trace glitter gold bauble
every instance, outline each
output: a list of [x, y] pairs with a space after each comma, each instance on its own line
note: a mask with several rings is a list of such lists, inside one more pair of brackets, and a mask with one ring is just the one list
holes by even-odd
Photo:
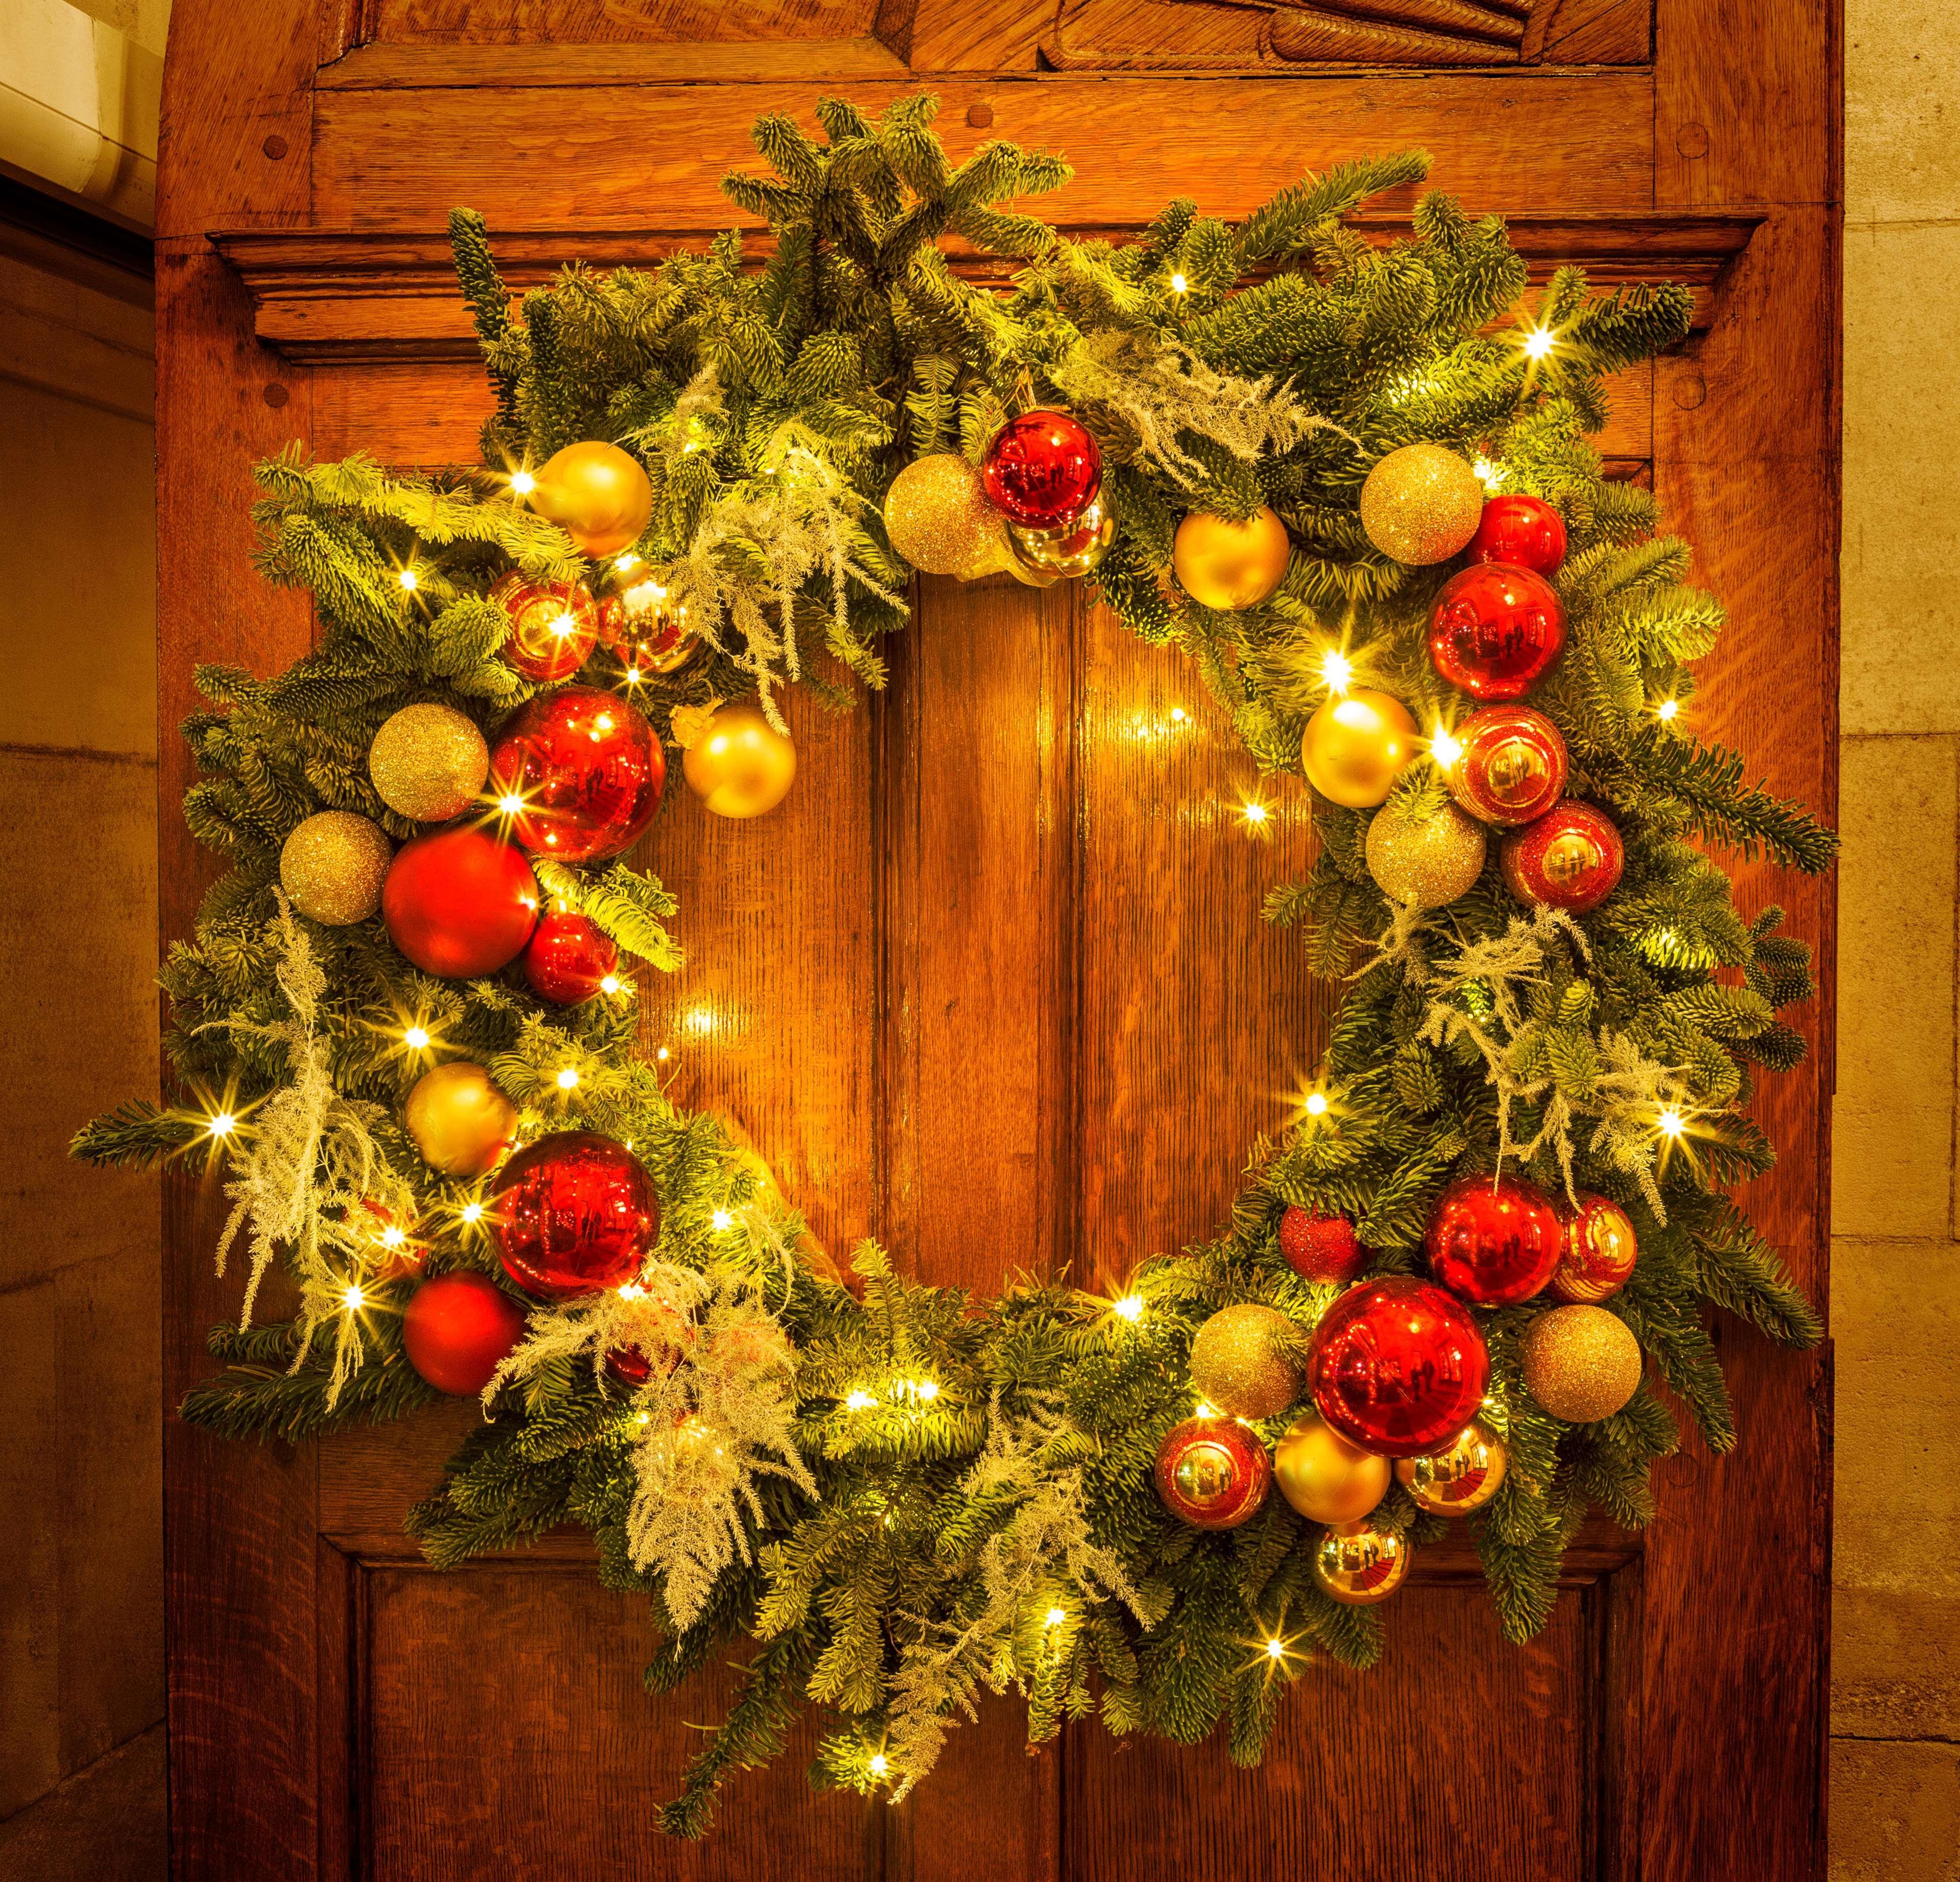
[[1316, 1584], [1335, 1601], [1345, 1605], [1369, 1605], [1386, 1600], [1406, 1580], [1412, 1553], [1405, 1537], [1397, 1532], [1358, 1521], [1328, 1528], [1316, 1548], [1311, 1570]]
[[530, 503], [537, 512], [558, 525], [584, 555], [595, 559], [616, 554], [638, 540], [651, 520], [654, 499], [650, 479], [640, 461], [616, 445], [600, 440], [588, 440], [568, 446], [555, 454], [537, 471]]
[[1296, 1329], [1286, 1315], [1272, 1308], [1245, 1303], [1226, 1308], [1211, 1315], [1199, 1329], [1191, 1350], [1189, 1366], [1192, 1381], [1202, 1397], [1230, 1416], [1252, 1419], [1269, 1417], [1286, 1410], [1302, 1396], [1302, 1387], [1294, 1354]]
[[787, 796], [794, 778], [797, 760], [794, 741], [772, 726], [758, 705], [745, 701], [720, 707], [686, 752], [682, 768], [686, 782], [711, 812], [740, 819], [760, 815], [775, 807]]
[[1010, 523], [1007, 532], [1014, 562], [1022, 568], [1053, 578], [1078, 578], [1090, 573], [1102, 562], [1116, 539], [1116, 520], [1106, 496], [1098, 495], [1071, 525], [1048, 531]]
[[1435, 1514], [1459, 1516], [1482, 1507], [1494, 1497], [1503, 1480], [1508, 1464], [1507, 1449], [1501, 1440], [1479, 1420], [1473, 1419], [1443, 1451], [1432, 1455], [1398, 1460], [1394, 1473], [1420, 1508]]
[[487, 1173], [498, 1162], [516, 1137], [519, 1112], [482, 1066], [463, 1060], [439, 1065], [423, 1075], [409, 1092], [404, 1111], [405, 1127], [425, 1162], [439, 1173], [454, 1178], [470, 1178]]
[[1473, 886], [1481, 872], [1486, 853], [1483, 827], [1452, 803], [1446, 803], [1433, 815], [1412, 820], [1393, 808], [1384, 809], [1371, 821], [1365, 846], [1368, 869], [1379, 887], [1394, 901], [1418, 910], [1438, 908], [1453, 901]]
[[1332, 1429], [1316, 1413], [1309, 1412], [1295, 1422], [1278, 1443], [1274, 1453], [1274, 1475], [1284, 1496], [1297, 1513], [1312, 1521], [1329, 1524], [1357, 1521], [1373, 1511], [1387, 1491], [1392, 1468], [1387, 1459], [1365, 1451]]
[[1608, 1309], [1589, 1305], [1569, 1305], [1553, 1308], [1531, 1321], [1520, 1340], [1519, 1355], [1524, 1384], [1540, 1405], [1553, 1416], [1575, 1424], [1596, 1422], [1614, 1415], [1629, 1401], [1641, 1381], [1642, 1361], [1637, 1340], [1623, 1321]]
[[1414, 720], [1400, 701], [1383, 692], [1358, 689], [1330, 696], [1309, 719], [1302, 738], [1302, 768], [1312, 787], [1336, 803], [1351, 808], [1371, 808], [1386, 801], [1397, 777], [1417, 752], [1417, 730]]
[[382, 800], [399, 815], [418, 822], [444, 822], [463, 814], [479, 796], [488, 773], [487, 742], [476, 726], [462, 713], [438, 703], [407, 706], [393, 714], [377, 732], [368, 757], [371, 777]]
[[1376, 464], [1363, 484], [1359, 511], [1363, 530], [1376, 548], [1393, 560], [1411, 566], [1426, 566], [1446, 561], [1465, 548], [1476, 532], [1483, 514], [1484, 489], [1471, 464], [1454, 451], [1433, 443], [1418, 442], [1392, 452]]
[[281, 850], [279, 869], [282, 886], [298, 912], [325, 926], [346, 926], [366, 920], [377, 913], [393, 850], [387, 836], [374, 821], [354, 812], [326, 810], [307, 818], [290, 834]]
[[1239, 522], [1207, 513], [1191, 513], [1180, 523], [1173, 540], [1172, 564], [1177, 580], [1191, 597], [1204, 607], [1225, 611], [1243, 611], [1262, 604], [1278, 590], [1286, 573], [1291, 549], [1286, 526], [1270, 507], [1262, 507], [1249, 521]]
[[1552, 1294], [1570, 1303], [1596, 1304], [1616, 1292], [1631, 1276], [1637, 1262], [1637, 1244], [1634, 1226], [1624, 1211], [1608, 1199], [1595, 1194], [1580, 1194], [1576, 1209], [1561, 1210], [1564, 1231], [1563, 1253], [1549, 1284]]
[[956, 453], [939, 453], [916, 459], [899, 472], [887, 493], [883, 507], [884, 521], [892, 547], [904, 560], [923, 572], [972, 579], [1004, 567], [1008, 555], [1004, 517], [987, 500], [978, 470]]

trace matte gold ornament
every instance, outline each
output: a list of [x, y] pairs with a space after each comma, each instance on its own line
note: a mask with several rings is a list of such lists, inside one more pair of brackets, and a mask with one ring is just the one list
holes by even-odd
[[1015, 563], [1027, 570], [1054, 578], [1079, 578], [1092, 572], [1102, 562], [1116, 539], [1116, 520], [1106, 496], [1098, 495], [1071, 526], [1047, 531], [1010, 523], [1007, 533]]
[[1473, 1419], [1443, 1453], [1397, 1461], [1394, 1473], [1421, 1509], [1450, 1517], [1469, 1513], [1490, 1502], [1504, 1480], [1509, 1457], [1505, 1444], [1479, 1420]]
[[1172, 542], [1172, 564], [1177, 580], [1191, 597], [1204, 606], [1225, 611], [1244, 611], [1262, 604], [1277, 590], [1286, 574], [1291, 546], [1285, 525], [1270, 507], [1262, 507], [1249, 521], [1239, 522], [1207, 513], [1192, 513], [1180, 523]]
[[901, 469], [889, 488], [883, 510], [886, 530], [893, 548], [902, 558], [921, 571], [970, 580], [1001, 570], [1009, 558], [1004, 519], [987, 499], [978, 469], [956, 453], [939, 453], [916, 459]]
[[787, 796], [795, 777], [797, 760], [794, 741], [772, 726], [757, 704], [743, 701], [718, 708], [686, 751], [682, 771], [689, 787], [714, 814], [738, 819], [759, 815], [775, 807]]
[[1551, 1416], [1576, 1424], [1596, 1422], [1615, 1414], [1628, 1402], [1641, 1381], [1642, 1360], [1637, 1340], [1623, 1321], [1608, 1309], [1589, 1305], [1569, 1305], [1553, 1308], [1531, 1321], [1520, 1341], [1519, 1354], [1524, 1384], [1538, 1403]]
[[1392, 452], [1377, 463], [1363, 483], [1359, 508], [1363, 531], [1376, 548], [1396, 561], [1414, 566], [1427, 566], [1447, 560], [1462, 550], [1476, 532], [1482, 515], [1485, 494], [1472, 465], [1458, 453], [1438, 444], [1418, 442]]
[[410, 1091], [404, 1111], [405, 1127], [425, 1163], [438, 1172], [452, 1178], [471, 1178], [488, 1172], [515, 1139], [519, 1119], [518, 1111], [479, 1064], [458, 1060], [436, 1067], [422, 1076]]
[[461, 712], [441, 704], [425, 703], [407, 706], [393, 714], [377, 732], [368, 757], [371, 777], [382, 800], [399, 815], [418, 822], [444, 822], [463, 814], [482, 793], [490, 762], [486, 742], [479, 728]]
[[1366, 844], [1367, 862], [1373, 878], [1391, 900], [1418, 910], [1442, 908], [1464, 894], [1475, 883], [1484, 866], [1486, 846], [1483, 826], [1451, 802], [1430, 816], [1416, 819], [1403, 817], [1395, 808], [1384, 809], [1370, 822]]
[[282, 848], [279, 867], [282, 887], [299, 913], [326, 926], [349, 926], [373, 917], [380, 908], [382, 887], [393, 854], [393, 845], [378, 824], [355, 812], [326, 810], [307, 818], [289, 835]]
[[638, 540], [651, 521], [653, 504], [651, 483], [641, 462], [616, 445], [597, 440], [568, 445], [550, 458], [536, 473], [531, 502], [536, 512], [558, 524], [585, 556], [597, 559], [616, 554]]
[[1388, 1599], [1405, 1581], [1413, 1554], [1405, 1537], [1398, 1532], [1359, 1521], [1328, 1528], [1316, 1547], [1312, 1566], [1312, 1579], [1334, 1601], [1346, 1605], [1370, 1605]]
[[1357, 1521], [1373, 1511], [1387, 1491], [1390, 1477], [1389, 1461], [1360, 1449], [1325, 1423], [1316, 1413], [1309, 1412], [1294, 1423], [1278, 1442], [1274, 1451], [1274, 1473], [1283, 1496], [1296, 1512], [1316, 1523], [1333, 1524]]
[[1309, 782], [1322, 795], [1348, 808], [1370, 808], [1386, 801], [1398, 774], [1415, 755], [1418, 742], [1416, 723], [1402, 702], [1390, 695], [1365, 688], [1331, 695], [1309, 719], [1302, 738], [1302, 766]]
[[1252, 1304], [1230, 1306], [1211, 1315], [1199, 1329], [1191, 1350], [1189, 1368], [1192, 1383], [1203, 1397], [1228, 1416], [1249, 1419], [1263, 1419], [1284, 1411], [1301, 1397], [1303, 1388], [1293, 1354], [1296, 1330], [1287, 1316], [1274, 1309]]

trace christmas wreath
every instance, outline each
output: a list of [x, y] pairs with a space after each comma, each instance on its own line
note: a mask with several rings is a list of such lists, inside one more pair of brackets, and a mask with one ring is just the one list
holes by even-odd
[[[1077, 241], [1008, 206], [1066, 180], [1061, 161], [996, 142], [951, 165], [917, 96], [872, 119], [845, 101], [819, 104], [822, 141], [779, 116], [754, 129], [772, 175], [729, 178], [727, 194], [768, 225], [758, 266], [733, 231], [647, 272], [570, 270], [512, 306], [478, 217], [453, 217], [455, 257], [496, 400], [478, 467], [424, 477], [288, 454], [258, 468], [262, 571], [314, 597], [319, 644], [282, 675], [203, 668], [188, 823], [230, 863], [166, 966], [175, 1101], [125, 1106], [77, 1140], [96, 1162], [221, 1159], [250, 1273], [184, 1416], [219, 1432], [285, 1439], [480, 1393], [485, 1416], [410, 1525], [438, 1566], [583, 1524], [608, 1585], [645, 1592], [661, 1639], [651, 1682], [667, 1690], [742, 1636], [754, 1642], [739, 1696], [661, 1821], [700, 1834], [726, 1774], [771, 1757], [803, 1701], [830, 1709], [818, 1779], [902, 1795], [986, 1689], [1023, 1692], [1033, 1741], [1074, 1716], [1195, 1742], [1225, 1719], [1234, 1759], [1256, 1760], [1281, 1695], [1310, 1651], [1364, 1664], [1414, 1550], [1466, 1520], [1507, 1635], [1527, 1638], [1550, 1613], [1561, 1553], [1591, 1507], [1637, 1526], [1682, 1407], [1718, 1451], [1734, 1441], [1704, 1302], [1801, 1343], [1818, 1323], [1723, 1187], [1767, 1170], [1773, 1151], [1747, 1114], [1755, 1078], [1803, 1054], [1781, 1011], [1811, 993], [1807, 947], [1737, 913], [1710, 846], [1820, 871], [1831, 838], [1692, 733], [1692, 671], [1722, 623], [1643, 488], [1602, 476], [1602, 379], [1685, 332], [1690, 297], [1672, 286], [1592, 294], [1568, 267], [1535, 297], [1501, 223], [1425, 194], [1406, 238], [1372, 243], [1342, 220], [1367, 197], [1424, 176], [1420, 154], [1360, 159], [1302, 180], [1234, 227], [1174, 201], [1132, 242]], [[902, 623], [911, 572], [1090, 581], [1132, 631], [1187, 655], [1259, 766], [1312, 787], [1318, 856], [1264, 911], [1348, 987], [1297, 1125], [1255, 1150], [1230, 1220], [1210, 1242], [1140, 1264], [1118, 1299], [1030, 1283], [988, 1303], [913, 1283], [868, 1244], [839, 1275], [737, 1129], [676, 1108], [636, 1044], [635, 974], [674, 968], [673, 899], [620, 857], [653, 824], [670, 753], [709, 813], [761, 814], [791, 788], [785, 685], [846, 709]], [[275, 1263], [298, 1289], [291, 1318], [255, 1325], [253, 1295]], [[1013, 264], [1009, 281], [964, 275], [941, 239]]]

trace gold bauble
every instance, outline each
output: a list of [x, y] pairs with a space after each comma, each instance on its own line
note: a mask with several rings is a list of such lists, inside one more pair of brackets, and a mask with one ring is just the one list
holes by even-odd
[[[703, 644], [689, 625], [686, 604], [673, 602], [667, 587], [650, 579], [623, 590], [616, 598], [620, 611], [617, 645], [612, 649], [631, 669], [641, 674], [670, 675], [692, 661]], [[601, 635], [609, 625], [608, 602], [600, 602]]]
[[1297, 1512], [1313, 1521], [1328, 1524], [1357, 1521], [1373, 1512], [1386, 1493], [1390, 1479], [1389, 1462], [1352, 1444], [1310, 1412], [1297, 1420], [1281, 1439], [1274, 1451], [1274, 1473], [1282, 1494]]
[[1313, 1580], [1332, 1600], [1345, 1605], [1370, 1605], [1384, 1601], [1399, 1588], [1407, 1576], [1413, 1553], [1405, 1537], [1398, 1532], [1357, 1521], [1328, 1528], [1316, 1548], [1311, 1569]]
[[1010, 560], [1004, 517], [987, 498], [978, 469], [956, 453], [939, 453], [918, 459], [900, 470], [888, 491], [883, 509], [886, 531], [894, 550], [906, 561], [924, 572], [972, 579], [1002, 569]]
[[1198, 1330], [1190, 1352], [1189, 1369], [1192, 1383], [1204, 1399], [1228, 1416], [1249, 1419], [1270, 1417], [1290, 1407], [1301, 1395], [1301, 1384], [1294, 1355], [1296, 1329], [1287, 1316], [1274, 1309], [1250, 1303], [1227, 1307], [1212, 1315]]
[[1418, 442], [1392, 451], [1376, 464], [1364, 482], [1359, 501], [1363, 529], [1376, 548], [1395, 561], [1416, 567], [1444, 561], [1462, 550], [1475, 535], [1481, 517], [1485, 492], [1471, 464], [1455, 452], [1437, 444]]
[[1309, 782], [1322, 795], [1348, 808], [1368, 808], [1383, 803], [1399, 774], [1416, 753], [1416, 723], [1399, 699], [1368, 688], [1332, 695], [1309, 719], [1302, 738], [1302, 766]]
[[1070, 526], [1048, 531], [1010, 523], [1007, 532], [1016, 567], [1051, 580], [1080, 577], [1092, 572], [1102, 562], [1116, 539], [1115, 517], [1106, 496], [1099, 494]]
[[616, 554], [638, 540], [651, 521], [654, 499], [651, 482], [641, 462], [616, 445], [595, 440], [566, 446], [536, 471], [531, 503], [536, 512], [558, 524], [586, 556], [597, 559]]
[[1485, 835], [1482, 826], [1452, 803], [1446, 803], [1432, 816], [1415, 819], [1406, 819], [1393, 807], [1382, 809], [1370, 822], [1366, 843], [1367, 862], [1373, 878], [1391, 900], [1420, 911], [1443, 907], [1465, 893], [1477, 881], [1485, 861]]
[[370, 774], [377, 793], [390, 809], [417, 822], [447, 822], [467, 810], [484, 788], [490, 759], [482, 733], [466, 715], [444, 704], [426, 703], [407, 706], [393, 714], [377, 732], [368, 755]]
[[745, 701], [718, 707], [684, 754], [683, 771], [687, 784], [712, 813], [737, 819], [761, 815], [778, 806], [788, 793], [795, 775], [797, 760], [794, 741], [772, 726], [758, 705]]
[[1445, 1451], [1433, 1455], [1401, 1459], [1394, 1464], [1395, 1474], [1420, 1508], [1435, 1514], [1459, 1516], [1481, 1508], [1494, 1497], [1505, 1477], [1509, 1458], [1505, 1444], [1480, 1421], [1473, 1418]]
[[1538, 1403], [1552, 1416], [1576, 1424], [1596, 1422], [1615, 1414], [1628, 1403], [1640, 1383], [1643, 1362], [1637, 1340], [1623, 1321], [1605, 1308], [1587, 1305], [1570, 1305], [1552, 1308], [1531, 1321], [1520, 1341], [1519, 1354], [1524, 1384]]
[[282, 886], [298, 912], [326, 926], [346, 926], [368, 919], [380, 908], [382, 885], [393, 853], [389, 838], [377, 824], [355, 812], [326, 810], [307, 818], [288, 836], [281, 850], [279, 869]]
[[514, 1138], [520, 1120], [517, 1108], [479, 1064], [459, 1060], [438, 1066], [423, 1075], [410, 1091], [405, 1107], [405, 1127], [425, 1162], [441, 1174], [468, 1179], [485, 1174], [496, 1164]]
[[1194, 600], [1208, 608], [1233, 612], [1251, 609], [1265, 601], [1278, 590], [1285, 574], [1291, 549], [1286, 526], [1270, 507], [1262, 507], [1249, 522], [1239, 522], [1207, 513], [1192, 513], [1179, 524], [1172, 545], [1172, 565], [1178, 581]]

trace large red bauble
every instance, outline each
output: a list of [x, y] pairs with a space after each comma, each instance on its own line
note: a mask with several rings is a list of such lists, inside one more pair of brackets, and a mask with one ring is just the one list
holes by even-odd
[[1466, 548], [1468, 560], [1474, 564], [1498, 563], [1525, 568], [1547, 578], [1555, 574], [1563, 562], [1567, 548], [1567, 528], [1559, 512], [1545, 500], [1524, 494], [1494, 497], [1485, 504], [1478, 528]]
[[1367, 1261], [1367, 1253], [1359, 1243], [1352, 1221], [1344, 1215], [1319, 1216], [1297, 1205], [1289, 1206], [1281, 1218], [1278, 1241], [1283, 1257], [1298, 1275], [1311, 1283], [1351, 1281]]
[[588, 917], [555, 907], [542, 915], [521, 958], [527, 982], [539, 997], [557, 1005], [571, 1005], [587, 1001], [603, 990], [605, 980], [614, 975], [619, 963], [619, 948]]
[[1527, 705], [1507, 704], [1481, 708], [1456, 730], [1461, 753], [1448, 770], [1448, 787], [1458, 806], [1480, 821], [1500, 826], [1520, 825], [1545, 813], [1558, 801], [1568, 776], [1568, 757], [1563, 737], [1550, 718]]
[[1529, 569], [1497, 564], [1478, 564], [1461, 570], [1441, 590], [1432, 612], [1428, 644], [1433, 665], [1442, 679], [1481, 701], [1505, 701], [1522, 698], [1560, 656], [1565, 637], [1563, 606], [1549, 583]]
[[1514, 1178], [1475, 1176], [1460, 1179], [1445, 1189], [1430, 1214], [1425, 1245], [1437, 1280], [1459, 1295], [1483, 1305], [1510, 1305], [1541, 1292], [1558, 1267], [1564, 1248], [1563, 1229], [1553, 1203], [1537, 1186]]
[[495, 972], [513, 960], [527, 942], [536, 924], [540, 895], [530, 864], [519, 849], [478, 827], [457, 824], [415, 838], [396, 854], [383, 883], [381, 908], [390, 938], [400, 952], [422, 971], [445, 978], [474, 978]]
[[1157, 1454], [1153, 1477], [1160, 1496], [1172, 1515], [1201, 1530], [1235, 1528], [1251, 1519], [1265, 1502], [1271, 1483], [1271, 1463], [1263, 1444], [1255, 1431], [1233, 1419], [1197, 1417], [1179, 1423], [1166, 1433]]
[[494, 586], [488, 597], [502, 608], [510, 623], [510, 633], [502, 655], [513, 666], [533, 680], [549, 682], [568, 679], [581, 667], [593, 651], [600, 627], [598, 609], [590, 590], [582, 583], [555, 583], [536, 580], [513, 570]]
[[1520, 901], [1542, 904], [1575, 914], [1587, 912], [1601, 904], [1619, 883], [1624, 866], [1624, 847], [1617, 828], [1602, 812], [1582, 801], [1568, 799], [1506, 838], [1500, 851], [1500, 870], [1506, 885]]
[[1061, 530], [1074, 523], [1099, 492], [1102, 468], [1100, 450], [1091, 433], [1072, 415], [1050, 409], [1029, 412], [1009, 421], [992, 440], [982, 459], [982, 477], [987, 497], [1014, 523], [1032, 529]]
[[512, 1158], [498, 1175], [491, 1202], [495, 1240], [504, 1270], [527, 1292], [546, 1299], [565, 1300], [593, 1293], [632, 1279], [659, 1236], [660, 1214], [653, 1187], [642, 1166], [621, 1143], [593, 1133], [568, 1132], [548, 1135]]
[[1488, 1385], [1488, 1348], [1470, 1310], [1445, 1289], [1412, 1276], [1395, 1276], [1362, 1283], [1340, 1296], [1322, 1318], [1309, 1348], [1307, 1378], [1316, 1407], [1326, 1423], [1351, 1442], [1378, 1455], [1400, 1458], [1430, 1454], [1446, 1446], [1477, 1412]]
[[525, 1311], [486, 1276], [472, 1271], [460, 1271], [439, 1276], [422, 1286], [410, 1299], [402, 1315], [402, 1343], [410, 1363], [421, 1377], [443, 1393], [460, 1397], [476, 1396], [486, 1386], [500, 1362], [517, 1347], [524, 1332]]
[[609, 691], [568, 686], [529, 701], [504, 729], [492, 753], [492, 794], [520, 798], [523, 806], [512, 815], [513, 834], [525, 849], [576, 863], [611, 858], [628, 847], [648, 827], [658, 809], [664, 781], [665, 760], [659, 740], [644, 715], [632, 704]]

